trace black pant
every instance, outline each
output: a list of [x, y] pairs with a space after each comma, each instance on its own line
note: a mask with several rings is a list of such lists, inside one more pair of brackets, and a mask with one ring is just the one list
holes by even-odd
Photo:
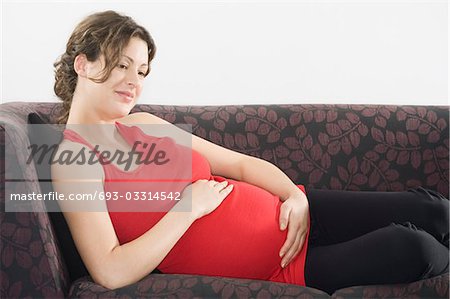
[[407, 283], [438, 275], [448, 271], [449, 263], [449, 201], [439, 193], [421, 188], [400, 192], [338, 191], [332, 190], [307, 190], [311, 219], [311, 226], [305, 270], [306, 285], [325, 291], [331, 294], [337, 289], [358, 285]]

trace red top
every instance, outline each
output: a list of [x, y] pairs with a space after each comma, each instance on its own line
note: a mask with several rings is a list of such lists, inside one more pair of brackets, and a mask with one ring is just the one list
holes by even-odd
[[[170, 190], [182, 190], [187, 185], [199, 179], [213, 179], [219, 182], [225, 180], [234, 185], [233, 190], [213, 212], [195, 221], [167, 255], [157, 268], [164, 273], [192, 274], [257, 279], [305, 285], [304, 268], [308, 242], [309, 229], [302, 250], [286, 268], [281, 268], [279, 252], [287, 237], [287, 228], [284, 232], [279, 229], [279, 214], [281, 203], [278, 197], [259, 187], [243, 182], [212, 175], [209, 163], [199, 152], [178, 144], [170, 137], [160, 138], [144, 134], [137, 126], [129, 127], [116, 122], [116, 127], [124, 139], [132, 146], [136, 140], [155, 145], [159, 149], [165, 151], [169, 162], [163, 165], [143, 164], [130, 171], [121, 170], [113, 163], [103, 165], [105, 177], [104, 191], [116, 192], [124, 196], [118, 201], [107, 201], [109, 214], [120, 244], [126, 243], [137, 238], [153, 227], [177, 201], [171, 200], [152, 200], [128, 201], [124, 198], [134, 196], [136, 191], [148, 191], [149, 184], [156, 184], [152, 190], [169, 190], [161, 187], [171, 178], [177, 178], [178, 183], [170, 184]], [[161, 212], [136, 212], [136, 205], [131, 212], [121, 212], [125, 206], [137, 203], [143, 205], [153, 205], [152, 209], [159, 208]], [[93, 150], [91, 145], [74, 131], [65, 130], [64, 137], [69, 140], [83, 144]], [[192, 158], [192, 169], [180, 167], [190, 154]], [[302, 185], [297, 186], [305, 193]], [[140, 150], [146, 150], [141, 145]]]

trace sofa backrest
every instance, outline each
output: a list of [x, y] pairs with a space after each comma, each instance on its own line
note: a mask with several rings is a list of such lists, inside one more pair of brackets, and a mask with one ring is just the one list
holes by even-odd
[[[193, 133], [225, 147], [270, 161], [279, 167], [296, 183], [311, 188], [342, 190], [364, 190], [399, 191], [418, 186], [436, 190], [448, 197], [449, 185], [449, 106], [343, 105], [326, 105], [290, 104], [286, 105], [251, 105], [201, 106], [137, 105], [132, 112], [145, 111], [156, 115], [172, 123], [186, 123], [192, 125]], [[5, 189], [4, 183], [5, 173], [13, 170], [5, 169], [5, 165], [17, 165], [22, 178], [27, 181], [18, 192], [28, 193], [41, 191], [34, 164], [25, 165], [29, 143], [26, 130], [27, 116], [34, 111], [50, 123], [54, 123], [63, 106], [59, 103], [39, 103], [15, 102], [0, 105], [0, 134], [2, 174], [1, 201], [2, 205], [1, 222], [2, 241], [1, 246], [2, 257], [1, 294], [7, 297], [62, 297], [66, 295], [71, 282], [68, 265], [61, 250], [63, 240], [58, 240], [48, 213], [37, 212], [4, 213]], [[4, 130], [12, 127], [18, 130]]]
[[308, 188], [347, 190], [401, 191], [410, 188], [421, 186], [438, 191], [447, 197], [449, 193], [449, 106], [405, 106], [383, 105], [326, 105], [290, 104], [288, 105], [242, 105], [198, 107], [177, 106], [138, 105], [132, 112], [143, 111], [154, 114], [173, 123], [187, 123], [192, 125], [194, 134], [231, 149], [270, 161], [284, 171], [295, 183], [304, 185]]

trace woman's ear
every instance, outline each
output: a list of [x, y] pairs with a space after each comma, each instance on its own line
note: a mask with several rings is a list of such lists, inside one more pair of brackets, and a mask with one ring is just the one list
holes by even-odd
[[84, 54], [80, 54], [76, 56], [74, 62], [74, 69], [77, 74], [82, 77], [87, 77], [87, 65], [88, 61], [86, 55]]

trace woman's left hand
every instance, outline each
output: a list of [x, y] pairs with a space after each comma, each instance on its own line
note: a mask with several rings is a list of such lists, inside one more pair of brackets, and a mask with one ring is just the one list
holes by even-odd
[[283, 230], [288, 229], [287, 238], [280, 251], [280, 257], [282, 257], [281, 266], [284, 268], [291, 262], [300, 251], [304, 243], [308, 228], [309, 205], [306, 196], [302, 194], [302, 196], [292, 196], [287, 198], [282, 204], [280, 208], [280, 229]]

